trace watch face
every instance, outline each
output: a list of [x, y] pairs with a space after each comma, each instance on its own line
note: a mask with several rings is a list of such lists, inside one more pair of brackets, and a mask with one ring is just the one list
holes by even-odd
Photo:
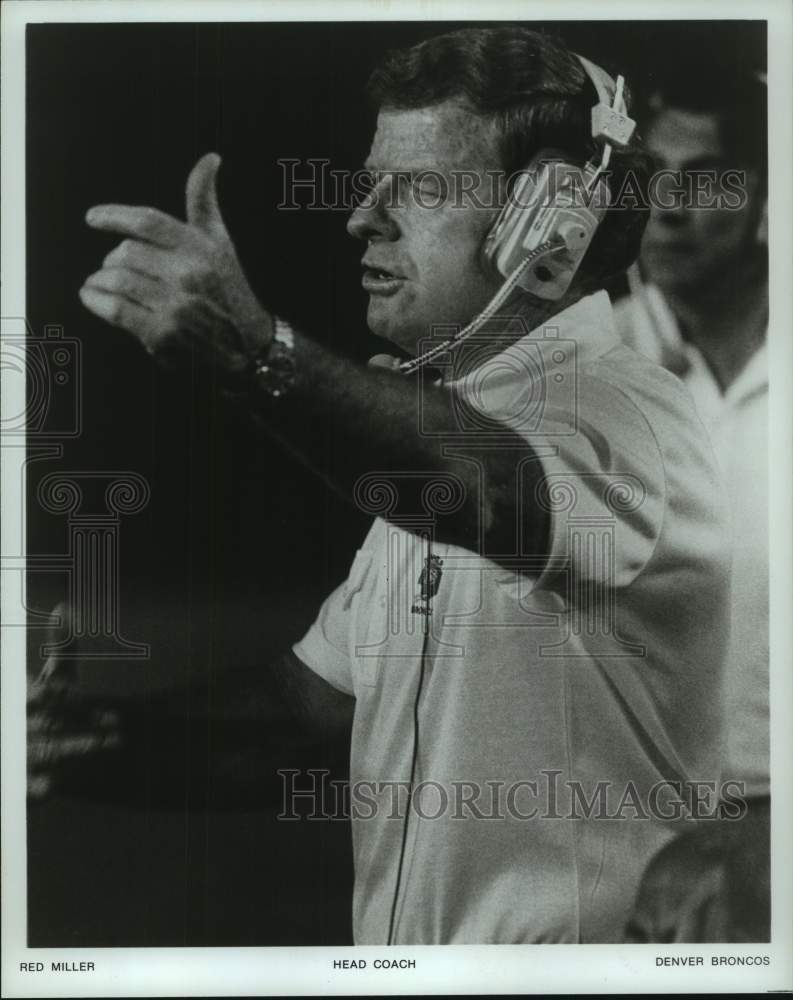
[[271, 396], [275, 398], [281, 397], [293, 387], [295, 379], [295, 364], [290, 352], [278, 341], [274, 341], [266, 362], [257, 366], [255, 378], [258, 386]]

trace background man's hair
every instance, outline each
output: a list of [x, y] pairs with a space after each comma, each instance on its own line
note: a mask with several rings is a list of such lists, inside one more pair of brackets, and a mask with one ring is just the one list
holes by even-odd
[[703, 67], [701, 59], [697, 60], [692, 56], [684, 56], [675, 63], [674, 72], [666, 72], [657, 80], [649, 101], [650, 116], [668, 108], [715, 116], [718, 120], [720, 136], [728, 167], [738, 169], [758, 169], [764, 188], [767, 182], [767, 87], [761, 71], [733, 63], [729, 65], [711, 60]]
[[[366, 91], [376, 107], [400, 110], [426, 107], [452, 99], [462, 100], [477, 114], [495, 119], [499, 129], [501, 164], [508, 176], [526, 167], [538, 151], [546, 147], [560, 150], [573, 162], [581, 164], [601, 153], [591, 137], [591, 109], [598, 101], [596, 89], [577, 58], [560, 40], [514, 24], [469, 28], [434, 37], [410, 48], [391, 52], [371, 76]], [[628, 151], [614, 150], [609, 168], [612, 199], [622, 188], [626, 174], [632, 171], [634, 196], [609, 211], [597, 231], [579, 271], [581, 285], [590, 289], [602, 286], [610, 278], [624, 271], [638, 256], [641, 238], [648, 216], [645, 188], [649, 177], [649, 159], [642, 151], [637, 137]]]

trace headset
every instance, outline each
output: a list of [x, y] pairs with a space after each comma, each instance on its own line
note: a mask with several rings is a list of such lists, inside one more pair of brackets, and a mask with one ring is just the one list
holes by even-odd
[[520, 174], [505, 204], [484, 241], [483, 256], [486, 266], [504, 279], [503, 285], [482, 311], [464, 328], [451, 337], [398, 367], [406, 376], [424, 367], [439, 355], [458, 345], [494, 316], [516, 286], [543, 300], [558, 300], [567, 291], [608, 207], [609, 191], [605, 176], [613, 147], [627, 148], [635, 128], [635, 121], [628, 116], [624, 95], [624, 79], [620, 74], [615, 82], [601, 67], [575, 53], [597, 93], [599, 102], [591, 109], [591, 133], [601, 152], [599, 163], [589, 161], [582, 168], [550, 150], [543, 150]]

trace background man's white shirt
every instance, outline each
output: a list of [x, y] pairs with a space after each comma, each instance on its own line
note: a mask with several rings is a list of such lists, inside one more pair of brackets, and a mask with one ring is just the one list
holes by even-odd
[[724, 775], [745, 782], [748, 796], [769, 793], [769, 647], [768, 624], [769, 580], [768, 571], [768, 356], [765, 342], [753, 355], [724, 394], [700, 351], [682, 338], [676, 319], [658, 288], [648, 285], [639, 294], [619, 302], [614, 310], [618, 329], [625, 343], [680, 375], [711, 438], [730, 503], [733, 553], [731, 635], [725, 678], [724, 701], [726, 718]]

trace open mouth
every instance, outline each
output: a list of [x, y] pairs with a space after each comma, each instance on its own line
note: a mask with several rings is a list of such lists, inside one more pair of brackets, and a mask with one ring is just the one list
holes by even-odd
[[365, 273], [382, 280], [400, 278], [401, 276], [385, 267], [374, 265], [364, 261], [362, 263]]
[[386, 268], [364, 264], [362, 283], [365, 290], [373, 293], [390, 294], [398, 290], [403, 280], [402, 276], [393, 272]]

